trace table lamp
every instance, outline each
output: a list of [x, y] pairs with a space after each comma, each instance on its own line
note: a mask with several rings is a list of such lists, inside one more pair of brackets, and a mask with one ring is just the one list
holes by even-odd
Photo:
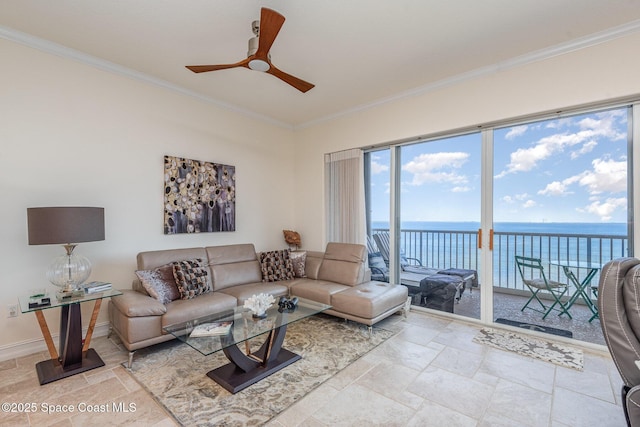
[[92, 207], [36, 207], [27, 209], [28, 229], [28, 240], [30, 245], [62, 244], [67, 254], [55, 258], [49, 266], [46, 273], [48, 280], [55, 285], [62, 288], [63, 292], [71, 292], [78, 289], [83, 282], [87, 280], [91, 273], [91, 264], [88, 259], [83, 256], [75, 254], [74, 250], [78, 243], [105, 240], [104, 219], [104, 208]]

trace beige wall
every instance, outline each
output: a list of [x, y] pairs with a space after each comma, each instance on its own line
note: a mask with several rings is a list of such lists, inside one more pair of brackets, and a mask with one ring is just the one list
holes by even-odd
[[[0, 182], [2, 192], [0, 262], [0, 291], [3, 297], [0, 311], [0, 357], [25, 344], [42, 342], [34, 315], [29, 314], [7, 319], [7, 305], [15, 303], [19, 294], [36, 287], [54, 288], [44, 279], [44, 268], [62, 248], [27, 245], [26, 208], [31, 206], [64, 205], [104, 206], [106, 211], [106, 241], [81, 244], [77, 250], [94, 261], [93, 280], [110, 280], [118, 287], [130, 287], [137, 251], [167, 248], [252, 242], [261, 250], [283, 247], [281, 229], [291, 227], [301, 232], [304, 248], [320, 249], [324, 248], [323, 154], [349, 148], [366, 146], [422, 135], [640, 93], [639, 58], [640, 35], [632, 35], [597, 46], [430, 91], [295, 131], [288, 130], [231, 112], [178, 93], [103, 71], [0, 39], [0, 118], [1, 159]], [[162, 161], [165, 154], [236, 165], [238, 196], [237, 232], [171, 236], [162, 234]], [[45, 313], [54, 332], [58, 329], [58, 310], [49, 310]], [[98, 324], [106, 324], [104, 309]]]
[[534, 63], [500, 71], [385, 104], [297, 131], [296, 170], [296, 227], [301, 233], [305, 246], [321, 247], [325, 240], [323, 197], [323, 154], [355, 147], [363, 147], [497, 121], [621, 97], [640, 94], [640, 57], [637, 53], [640, 42], [640, 33], [588, 48]]
[[[2, 166], [0, 170], [1, 207], [0, 280], [0, 351], [42, 338], [33, 313], [7, 319], [7, 305], [16, 303], [19, 295], [39, 286], [55, 290], [43, 274], [51, 259], [64, 251], [58, 246], [31, 246], [27, 245], [26, 208], [34, 206], [67, 205], [101, 206], [105, 208], [106, 241], [81, 244], [76, 250], [89, 258], [94, 265], [92, 279], [111, 281], [118, 287], [130, 287], [134, 272], [136, 253], [143, 250], [253, 242], [258, 251], [285, 247], [281, 229], [294, 226], [293, 193], [287, 189], [293, 178], [293, 140], [291, 131], [233, 113], [184, 95], [5, 41], [0, 40], [0, 137]], [[163, 234], [163, 155], [171, 155], [235, 165], [237, 176], [237, 232], [167, 236]], [[58, 310], [48, 310], [45, 314], [54, 333], [58, 330]], [[106, 323], [106, 308], [97, 322]]]

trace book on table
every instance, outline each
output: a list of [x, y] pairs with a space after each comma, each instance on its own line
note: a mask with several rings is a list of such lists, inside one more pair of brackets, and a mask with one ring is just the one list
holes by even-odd
[[226, 335], [229, 333], [233, 323], [232, 321], [222, 321], [218, 322], [205, 323], [196, 325], [190, 334], [190, 337], [197, 337], [220, 336]]
[[84, 284], [83, 287], [85, 293], [92, 293], [101, 292], [112, 289], [112, 284], [108, 282], [104, 282], [95, 281]]

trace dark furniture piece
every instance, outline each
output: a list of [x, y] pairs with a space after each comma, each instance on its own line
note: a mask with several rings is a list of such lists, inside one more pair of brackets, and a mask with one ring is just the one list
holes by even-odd
[[[104, 366], [104, 362], [93, 348], [89, 348], [92, 335], [101, 305], [102, 299], [123, 294], [117, 290], [109, 290], [104, 292], [100, 292], [62, 300], [58, 300], [55, 296], [50, 298], [50, 304], [31, 308], [29, 306], [29, 297], [24, 297], [19, 299], [22, 313], [34, 312], [37, 318], [44, 339], [52, 359], [36, 363], [36, 368], [40, 384], [42, 385], [93, 369]], [[55, 307], [61, 307], [59, 348], [60, 354], [58, 354], [42, 311]], [[82, 325], [80, 303], [94, 301], [94, 307], [85, 338], [82, 337]]]
[[[168, 326], [163, 329], [205, 356], [222, 350], [230, 362], [207, 373], [207, 375], [231, 393], [236, 393], [299, 360], [301, 356], [282, 347], [288, 324], [330, 309], [331, 306], [299, 298], [296, 308], [291, 310], [281, 309], [275, 304], [267, 310], [265, 318], [254, 319], [249, 310], [239, 306], [233, 309]], [[228, 334], [202, 337], [191, 337], [191, 332], [195, 326], [212, 322], [232, 322], [232, 327]], [[249, 340], [266, 333], [266, 338], [258, 351], [251, 352]], [[245, 353], [240, 348], [241, 343], [245, 343]]]
[[440, 274], [437, 274], [428, 276], [421, 280], [420, 284], [419, 299], [419, 305], [432, 309], [453, 313], [454, 311], [454, 302], [457, 295], [461, 294], [461, 290], [465, 286], [465, 282], [456, 276]]
[[598, 289], [598, 311], [602, 329], [610, 353], [623, 381], [622, 392], [622, 404], [628, 426], [640, 426], [640, 350], [640, 313], [638, 309], [640, 305], [640, 260], [633, 258], [621, 258], [608, 262], [602, 269]]

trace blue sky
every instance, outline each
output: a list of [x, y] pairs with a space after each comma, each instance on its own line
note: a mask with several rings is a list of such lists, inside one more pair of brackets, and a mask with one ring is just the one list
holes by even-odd
[[[627, 109], [618, 109], [503, 128], [494, 130], [494, 222], [626, 222], [627, 200]], [[402, 177], [402, 221], [480, 221], [480, 198], [481, 134], [475, 133], [456, 137], [406, 146], [401, 149]], [[372, 152], [372, 220], [387, 221], [389, 209], [389, 150]]]

